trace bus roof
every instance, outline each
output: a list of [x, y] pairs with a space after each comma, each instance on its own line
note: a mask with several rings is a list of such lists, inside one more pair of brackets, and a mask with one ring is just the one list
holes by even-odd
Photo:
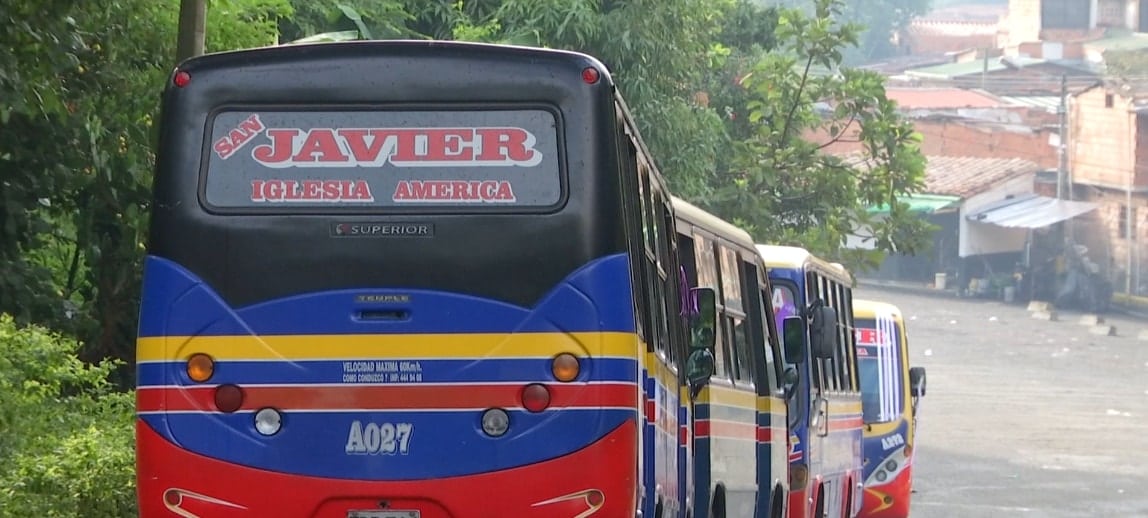
[[197, 67], [210, 66], [205, 64], [217, 64], [240, 66], [264, 63], [248, 61], [255, 56], [269, 60], [302, 61], [317, 59], [346, 58], [370, 58], [388, 54], [393, 55], [412, 52], [440, 54], [447, 57], [460, 53], [471, 54], [490, 58], [515, 56], [528, 60], [542, 58], [562, 60], [577, 63], [593, 64], [600, 72], [600, 80], [613, 85], [613, 79], [607, 67], [595, 57], [575, 51], [505, 44], [471, 42], [447, 40], [361, 40], [357, 41], [325, 42], [296, 44], [286, 44], [209, 53], [190, 58], [179, 64], [179, 69], [194, 63]]
[[748, 232], [707, 212], [700, 208], [678, 197], [672, 197], [672, 203], [676, 217], [697, 226], [734, 243], [751, 251], [754, 249], [753, 239]]
[[892, 315], [895, 320], [902, 320], [902, 314], [899, 308], [895, 305], [889, 303], [865, 299], [853, 299], [853, 310], [855, 319], [874, 319], [878, 313]]
[[798, 269], [812, 268], [823, 274], [838, 278], [835, 280], [852, 286], [853, 280], [851, 273], [840, 263], [831, 263], [812, 254], [804, 248], [788, 246], [757, 244], [756, 248], [763, 259], [768, 268], [775, 268]]

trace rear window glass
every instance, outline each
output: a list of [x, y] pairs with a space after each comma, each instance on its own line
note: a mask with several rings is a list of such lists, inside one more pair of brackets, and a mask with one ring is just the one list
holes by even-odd
[[556, 118], [547, 110], [478, 110], [474, 111], [224, 111], [213, 118], [204, 190], [206, 204], [218, 208], [351, 207], [381, 208], [442, 206], [451, 207], [549, 207], [558, 204], [562, 196]]

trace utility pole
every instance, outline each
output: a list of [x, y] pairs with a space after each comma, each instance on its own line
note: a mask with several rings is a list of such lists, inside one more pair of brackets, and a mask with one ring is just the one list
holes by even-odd
[[1068, 91], [1067, 88], [1067, 76], [1062, 74], [1061, 81], [1061, 88], [1059, 109], [1058, 152], [1059, 163], [1058, 168], [1057, 198], [1061, 199], [1065, 198], [1065, 191], [1068, 191], [1068, 198], [1071, 199], [1071, 189], [1068, 185], [1068, 164], [1067, 149], [1068, 145], [1067, 110]]
[[206, 15], [206, 0], [180, 0], [180, 8], [178, 30], [176, 62], [179, 63], [189, 58], [204, 54]]

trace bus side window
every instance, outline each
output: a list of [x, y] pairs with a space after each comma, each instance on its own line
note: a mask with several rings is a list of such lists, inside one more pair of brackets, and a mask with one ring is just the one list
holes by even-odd
[[[716, 292], [719, 314], [722, 309], [721, 301], [724, 301], [718, 274], [718, 264], [715, 242], [704, 234], [695, 231], [694, 242], [699, 287], [712, 287]], [[715, 338], [714, 354], [715, 358], [715, 378], [731, 379], [732, 368], [729, 356], [725, 349], [726, 333], [725, 325], [720, 322], [716, 329], [718, 334]]]
[[848, 319], [849, 307], [846, 303], [845, 292], [845, 286], [839, 283], [835, 283], [835, 296], [837, 303], [838, 316], [839, 342], [836, 352], [838, 366], [839, 386], [841, 390], [852, 390], [852, 378], [850, 370], [849, 354], [847, 350], [849, 343], [850, 345], [847, 317]]
[[722, 289], [722, 304], [721, 315], [727, 330], [727, 344], [733, 378], [740, 383], [752, 383], [752, 365], [748, 360], [749, 345], [742, 293], [742, 278], [739, 258], [736, 251], [723, 244], [719, 244], [720, 256], [720, 282]]
[[[821, 286], [817, 274], [811, 271], [807, 271], [806, 276], [806, 296], [805, 305], [801, 310], [807, 310], [810, 303], [822, 297], [821, 292]], [[823, 360], [810, 355], [811, 361], [812, 379], [817, 390], [825, 390], [827, 386], [824, 376]], [[812, 353], [812, 346], [811, 342], [808, 346]]]
[[675, 351], [673, 347], [674, 338], [678, 329], [673, 316], [677, 314], [676, 286], [678, 286], [676, 273], [673, 269], [670, 252], [671, 246], [669, 241], [670, 237], [668, 225], [672, 222], [669, 208], [666, 204], [660, 188], [653, 192], [653, 209], [655, 213], [655, 230], [657, 247], [656, 251], [657, 276], [656, 280], [658, 290], [656, 303], [659, 304], [662, 317], [662, 342], [658, 345], [665, 353], [670, 364], [675, 365]]
[[853, 301], [852, 296], [852, 289], [849, 287], [844, 287], [845, 304], [847, 309], [846, 314], [847, 335], [846, 350], [848, 356], [846, 363], [849, 373], [849, 386], [851, 391], [859, 391], [860, 387], [856, 352], [857, 348], [856, 338], [856, 330], [852, 308]]
[[844, 361], [843, 347], [846, 342], [843, 336], [845, 312], [842, 303], [842, 286], [839, 282], [827, 278], [826, 281], [832, 307], [836, 310], [837, 320], [835, 324], [837, 343], [833, 350], [833, 374], [835, 387], [839, 390], [845, 390], [848, 388], [847, 383], [847, 373], [844, 365]]
[[634, 180], [637, 186], [638, 202], [638, 218], [636, 222], [638, 227], [637, 246], [635, 253], [637, 263], [635, 274], [636, 279], [633, 295], [637, 306], [636, 315], [639, 338], [644, 342], [648, 350], [652, 350], [654, 343], [651, 297], [649, 287], [651, 283], [646, 254], [646, 241], [648, 233], [648, 219], [646, 205], [646, 198], [648, 190], [647, 178], [640, 174], [637, 165], [637, 148], [630, 139], [629, 135], [623, 132], [621, 136], [624, 140], [625, 154], [623, 159], [624, 163], [625, 173]]
[[646, 337], [648, 350], [663, 350], [666, 328], [664, 308], [660, 295], [661, 285], [658, 271], [655, 239], [656, 227], [652, 197], [654, 187], [645, 164], [636, 156], [637, 171], [641, 188], [640, 202], [642, 215], [643, 239], [642, 265], [644, 285], [643, 289], [646, 300], [646, 316], [650, 332]]
[[773, 324], [772, 313], [769, 309], [771, 304], [771, 295], [763, 286], [764, 280], [761, 270], [754, 262], [742, 260], [741, 264], [746, 321], [749, 343], [744, 356], [746, 364], [750, 370], [753, 382], [758, 388], [758, 394], [775, 394], [779, 387], [779, 377], [775, 369], [774, 348], [775, 343], [772, 331]]

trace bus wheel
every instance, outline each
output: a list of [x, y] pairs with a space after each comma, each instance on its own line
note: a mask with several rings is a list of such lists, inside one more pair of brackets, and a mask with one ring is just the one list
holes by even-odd
[[656, 505], [654, 513], [654, 518], [663, 518], [664, 510], [663, 506], [663, 502], [659, 499]]
[[784, 518], [784, 508], [786, 497], [785, 493], [782, 487], [776, 486], [773, 491], [773, 494], [771, 500], [770, 511], [769, 518]]
[[847, 486], [846, 497], [843, 505], [841, 517], [843, 518], [851, 518], [852, 504], [852, 485], [851, 483]]
[[724, 491], [724, 487], [719, 485], [715, 490], [713, 498], [713, 502], [711, 508], [711, 518], [726, 518], [726, 505]]
[[816, 518], [827, 518], [826, 511], [825, 500], [824, 487], [818, 487], [818, 498], [817, 503], [813, 517]]

